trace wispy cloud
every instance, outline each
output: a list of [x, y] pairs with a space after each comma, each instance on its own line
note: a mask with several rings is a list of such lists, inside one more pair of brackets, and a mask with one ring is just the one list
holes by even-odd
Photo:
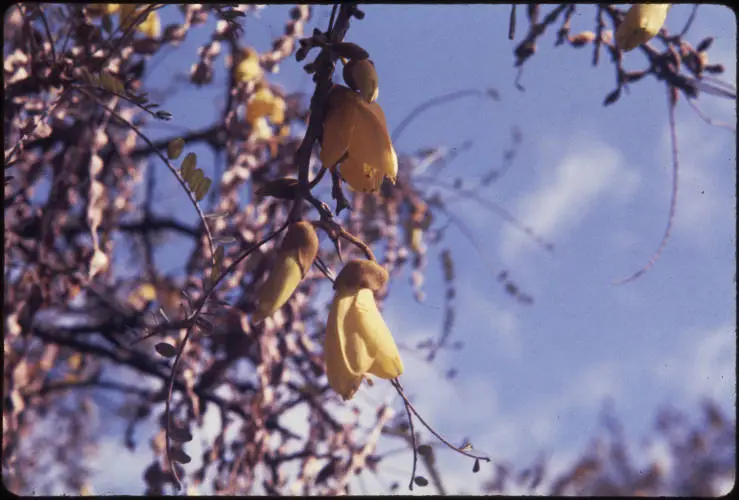
[[[583, 134], [570, 143], [569, 150], [557, 163], [553, 169], [547, 169], [540, 178], [537, 186], [530, 193], [522, 198], [513, 212], [519, 219], [525, 221], [537, 234], [550, 241], [559, 239], [562, 233], [578, 225], [585, 219], [598, 197], [605, 193], [609, 193], [619, 198], [623, 198], [632, 192], [640, 180], [637, 173], [625, 167], [619, 153], [601, 140]], [[531, 240], [514, 228], [504, 228], [500, 250], [501, 255], [508, 263], [519, 258], [523, 251], [532, 248]]]
[[654, 373], [658, 383], [680, 392], [682, 396], [690, 398], [709, 397], [721, 403], [726, 407], [734, 401], [736, 385], [736, 335], [734, 325], [727, 324], [705, 331], [694, 331], [686, 335], [676, 345], [673, 351], [666, 354], [661, 361], [654, 366]]
[[[676, 214], [674, 222], [676, 235], [685, 235], [684, 244], [707, 245], [714, 241], [715, 230], [717, 226], [724, 225], [734, 212], [734, 183], [726, 184], [726, 177], [734, 175], [736, 159], [723, 156], [734, 137], [729, 131], [709, 126], [687, 113], [682, 113], [683, 119], [678, 121], [677, 128], [679, 168], [678, 175], [679, 184]], [[659, 196], [667, 202], [671, 188], [672, 160], [669, 127], [663, 130], [661, 147], [655, 152], [657, 162], [665, 167], [665, 184], [662, 190], [665, 196]]]

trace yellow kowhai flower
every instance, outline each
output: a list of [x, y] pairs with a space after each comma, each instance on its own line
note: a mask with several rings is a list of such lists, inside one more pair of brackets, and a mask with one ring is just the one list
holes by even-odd
[[329, 385], [346, 401], [353, 397], [367, 373], [389, 380], [398, 377], [404, 370], [396, 344], [384, 320], [377, 307], [373, 293], [383, 288], [388, 279], [388, 272], [374, 261], [356, 260], [347, 263], [337, 277], [334, 286], [336, 290], [327, 322], [324, 346], [324, 357]]
[[265, 85], [261, 85], [251, 97], [247, 103], [246, 120], [254, 126], [258, 119], [264, 117], [268, 117], [273, 124], [278, 125], [282, 124], [285, 119], [286, 104], [282, 98], [274, 95], [270, 88]]
[[379, 189], [385, 176], [394, 184], [398, 169], [397, 156], [390, 139], [384, 114], [380, 106], [375, 102], [368, 103], [359, 94], [344, 86], [336, 85], [329, 92], [320, 157], [325, 166], [332, 168], [341, 160], [340, 174], [353, 190], [365, 192], [373, 192]]
[[622, 22], [617, 29], [615, 35], [616, 45], [624, 51], [630, 51], [639, 46], [645, 43], [658, 34], [665, 22], [668, 10], [672, 4], [633, 4], [626, 14]]
[[319, 241], [313, 226], [310, 222], [300, 221], [290, 225], [278, 252], [274, 265], [265, 281], [259, 289], [256, 295], [256, 310], [252, 318], [254, 322], [258, 322], [271, 315], [284, 305], [294, 292], [317, 256]]
[[[161, 30], [161, 26], [159, 16], [156, 11], [151, 11], [143, 21], [136, 26], [136, 30], [144, 34], [150, 38], [156, 38], [160, 36]], [[148, 5], [122, 4], [120, 7], [120, 21], [122, 29], [127, 29], [138, 17], [141, 13]]]
[[253, 48], [246, 48], [242, 53], [242, 58], [235, 68], [235, 76], [237, 80], [246, 83], [261, 79], [263, 75], [263, 71], [261, 67], [258, 53]]

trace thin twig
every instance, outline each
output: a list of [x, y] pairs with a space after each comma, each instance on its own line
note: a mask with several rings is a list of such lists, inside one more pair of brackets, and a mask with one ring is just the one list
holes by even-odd
[[685, 36], [687, 32], [690, 28], [695, 18], [698, 8], [701, 4], [695, 4], [689, 18], [688, 19], [684, 27], [679, 36], [681, 38]]
[[[401, 393], [401, 397], [403, 397], [404, 406], [408, 417], [409, 427], [411, 442], [413, 453], [413, 460], [412, 467], [411, 478], [409, 482], [409, 490], [413, 491], [413, 485], [416, 474], [418, 452], [416, 444], [416, 439], [414, 425], [409, 403], [405, 397]], [[393, 382], [399, 383], [396, 378]]]
[[675, 215], [678, 190], [678, 172], [679, 168], [677, 139], [675, 119], [675, 112], [676, 104], [671, 98], [672, 86], [667, 86], [668, 106], [668, 111], [673, 169], [673, 174], [670, 207], [667, 224], [661, 241], [659, 246], [650, 259], [641, 269], [627, 277], [614, 281], [613, 284], [620, 285], [627, 283], [634, 280], [642, 275], [650, 269], [654, 265], [661, 255], [666, 245], [670, 235]]
[[111, 114], [123, 123], [127, 124], [137, 135], [149, 145], [153, 153], [159, 157], [171, 171], [189, 197], [202, 222], [205, 233], [207, 237], [211, 253], [211, 258], [213, 265], [215, 262], [215, 244], [204, 214], [197, 201], [194, 194], [188, 189], [186, 181], [182, 177], [180, 173], [174, 168], [166, 157], [155, 147], [153, 142], [133, 124], [103, 102], [96, 96], [82, 87], [74, 87], [78, 90], [94, 100]]
[[393, 131], [391, 135], [391, 140], [393, 144], [397, 143], [401, 134], [408, 125], [422, 113], [429, 109], [455, 100], [469, 96], [488, 97], [493, 97], [489, 94], [478, 89], [466, 89], [447, 94], [425, 101], [413, 109], [401, 122]]
[[441, 181], [435, 180], [430, 182], [422, 178], [418, 181], [427, 182], [434, 187], [438, 187], [455, 193], [460, 196], [451, 200], [447, 200], [446, 204], [459, 200], [472, 200], [478, 203], [479, 205], [501, 217], [504, 221], [512, 225], [530, 237], [541, 247], [549, 252], [553, 252], [554, 245], [537, 235], [532, 229], [521, 222], [503, 207], [481, 196], [474, 191], [461, 188], [456, 188]]
[[462, 447], [458, 447], [452, 444], [432, 428], [423, 418], [413, 406], [408, 399], [398, 379], [396, 378], [391, 381], [391, 383], [398, 393], [403, 399], [406, 405], [419, 420], [423, 424], [425, 428], [431, 432], [435, 437], [449, 448], [461, 454], [474, 459], [490, 462], [490, 458], [484, 455], [477, 455], [464, 450]]
[[687, 102], [703, 121], [710, 125], [725, 128], [733, 132], [736, 132], [736, 128], [731, 124], [727, 122], [718, 121], [714, 120], [707, 115], [700, 109], [693, 99], [687, 99]]
[[282, 227], [248, 249], [240, 256], [222, 273], [219, 276], [205, 292], [197, 307], [187, 320], [191, 322], [182, 340], [172, 365], [165, 403], [165, 412], [166, 426], [165, 430], [166, 452], [167, 458], [172, 475], [179, 489], [181, 486], [181, 482], [173, 463], [171, 455], [170, 438], [170, 434], [171, 420], [170, 416], [171, 406], [171, 401], [178, 365], [183, 356], [185, 347], [195, 328], [195, 321], [220, 282], [233, 271], [238, 264], [255, 250], [275, 237], [288, 227], [289, 219], [282, 226]]
[[50, 45], [52, 56], [52, 60], [55, 65], [57, 59], [54, 45], [54, 41], [52, 36], [50, 30], [47, 20], [42, 8], [38, 4], [36, 7], [39, 14]]

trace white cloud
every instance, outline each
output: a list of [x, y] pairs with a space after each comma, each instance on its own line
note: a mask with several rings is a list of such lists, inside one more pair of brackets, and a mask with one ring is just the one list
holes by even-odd
[[[736, 162], [733, 147], [730, 143], [732, 134], [722, 129], [708, 126], [686, 113], [682, 113], [683, 119], [679, 119], [676, 125], [677, 132], [679, 168], [678, 173], [678, 194], [674, 227], [675, 233], [686, 235], [685, 242], [697, 245], [708, 245], [712, 242], [716, 227], [726, 223], [727, 216], [722, 214], [734, 214], [733, 205], [734, 198], [733, 179], [730, 185], [718, 179], [734, 176]], [[661, 191], [665, 194], [659, 197], [668, 203], [672, 180], [672, 157], [669, 125], [663, 131], [662, 144], [655, 156], [660, 165], [664, 165], [664, 176], [665, 184]]]
[[734, 400], [736, 384], [736, 336], [733, 325], [727, 324], [704, 332], [693, 332], [686, 335], [673, 351], [666, 354], [661, 362], [655, 364], [654, 370], [657, 380], [667, 386], [680, 391], [682, 395], [692, 398], [709, 397], [724, 405]]
[[[608, 193], [620, 199], [627, 197], [637, 187], [639, 180], [638, 173], [625, 167], [619, 153], [604, 142], [592, 137], [581, 136], [571, 143], [570, 150], [558, 163], [552, 172], [548, 170], [541, 176], [538, 186], [529, 194], [523, 197], [513, 212], [515, 216], [533, 229], [535, 233], [549, 241], [557, 240], [563, 232], [578, 225], [586, 216], [597, 198], [603, 194]], [[531, 248], [530, 238], [515, 228], [506, 227], [503, 232], [500, 252], [503, 258], [509, 262], [518, 257], [524, 249]], [[549, 160], [541, 160], [545, 163]]]

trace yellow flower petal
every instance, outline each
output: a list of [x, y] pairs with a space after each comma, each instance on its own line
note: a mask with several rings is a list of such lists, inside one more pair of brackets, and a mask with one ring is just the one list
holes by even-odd
[[349, 144], [349, 154], [369, 164], [391, 180], [391, 182], [395, 182], [398, 170], [397, 157], [388, 133], [384, 114], [378, 103], [365, 103], [359, 95], [355, 94], [355, 102], [357, 110], [357, 122], [352, 132]]
[[275, 97], [268, 87], [265, 87], [256, 91], [247, 103], [246, 120], [253, 125], [256, 121], [258, 119], [271, 113], [273, 109]]
[[258, 80], [262, 78], [263, 72], [258, 58], [244, 58], [237, 66], [235, 72], [236, 79], [245, 83]]
[[350, 138], [356, 125], [356, 107], [352, 103], [352, 99], [359, 96], [348, 88], [340, 86], [334, 86], [329, 93], [328, 102], [324, 124], [320, 158], [324, 166], [331, 168], [341, 159], [348, 150]]
[[253, 316], [253, 321], [257, 322], [271, 315], [286, 303], [294, 292], [302, 278], [302, 274], [300, 266], [296, 258], [292, 255], [282, 252], [277, 257], [275, 264], [273, 268], [257, 293], [257, 301], [256, 310]]
[[269, 117], [271, 122], [276, 125], [281, 125], [285, 121], [285, 117], [286, 105], [283, 99], [279, 97], [274, 97], [272, 104], [272, 108], [269, 113]]
[[629, 51], [645, 43], [658, 34], [665, 22], [668, 10], [671, 4], [633, 4], [625, 16], [623, 21], [619, 26], [616, 32], [616, 45], [624, 51]]
[[[357, 332], [357, 336], [361, 338], [361, 342], [368, 355], [374, 362], [369, 368], [369, 372], [381, 378], [390, 379], [398, 377], [403, 371], [403, 365], [395, 342], [378, 308], [372, 291], [364, 287], [355, 295], [354, 300], [347, 314], [344, 327], [347, 334], [347, 347], [352, 336], [350, 332]], [[360, 340], [353, 340], [355, 345], [360, 345]]]
[[349, 293], [336, 294], [332, 303], [327, 322], [326, 333], [324, 341], [324, 359], [326, 366], [326, 373], [330, 387], [345, 400], [351, 399], [358, 389], [363, 378], [363, 374], [352, 370], [346, 357], [343, 340], [345, 332], [343, 327], [345, 317], [354, 300], [353, 294]]
[[142, 23], [137, 26], [137, 30], [144, 34], [149, 38], [159, 38], [161, 31], [160, 20], [157, 12], [151, 11]]
[[345, 180], [350, 188], [355, 191], [366, 192], [374, 192], [378, 191], [382, 183], [383, 175], [373, 168], [368, 164], [357, 161], [355, 158], [350, 156], [341, 163], [340, 168], [341, 177]]

